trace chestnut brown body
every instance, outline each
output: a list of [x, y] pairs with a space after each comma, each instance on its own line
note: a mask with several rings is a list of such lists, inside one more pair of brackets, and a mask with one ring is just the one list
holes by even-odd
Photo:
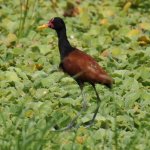
[[112, 79], [104, 70], [92, 57], [81, 51], [77, 49], [75, 49], [75, 50], [71, 52], [62, 60], [61, 65], [62, 69], [71, 76], [73, 76], [75, 79], [80, 81], [81, 82], [88, 82], [94, 84], [98, 83], [103, 84], [109, 87], [111, 87], [112, 83]]

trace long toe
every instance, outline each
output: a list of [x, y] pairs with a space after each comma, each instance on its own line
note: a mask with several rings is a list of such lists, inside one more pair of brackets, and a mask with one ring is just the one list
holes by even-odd
[[93, 119], [88, 121], [84, 123], [83, 122], [83, 126], [85, 126], [87, 128], [91, 127], [93, 125], [94, 121]]

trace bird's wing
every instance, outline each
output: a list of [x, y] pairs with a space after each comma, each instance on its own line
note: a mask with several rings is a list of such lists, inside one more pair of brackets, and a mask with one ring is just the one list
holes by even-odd
[[81, 80], [86, 82], [97, 83], [104, 83], [104, 84], [108, 82], [112, 82], [111, 79], [101, 66], [90, 56], [79, 50], [76, 50], [71, 53], [64, 59], [62, 63], [63, 63], [63, 67], [64, 71], [68, 73], [70, 75]]

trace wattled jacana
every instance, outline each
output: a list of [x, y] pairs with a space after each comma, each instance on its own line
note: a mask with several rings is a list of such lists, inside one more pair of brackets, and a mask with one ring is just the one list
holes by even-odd
[[111, 88], [113, 81], [112, 79], [106, 72], [92, 57], [76, 48], [72, 47], [67, 39], [66, 28], [64, 21], [60, 18], [58, 17], [54, 17], [56, 18], [52, 18], [48, 23], [41, 26], [39, 26], [39, 29], [49, 28], [54, 29], [57, 33], [58, 39], [58, 43], [61, 61], [59, 67], [66, 73], [67, 73], [75, 79], [79, 86], [80, 87], [83, 100], [83, 104], [82, 109], [79, 113], [71, 122], [65, 129], [64, 127], [65, 130], [68, 129], [72, 128], [74, 126], [75, 122], [80, 115], [85, 109], [86, 106], [84, 93], [83, 92], [83, 87], [85, 82], [86, 82], [90, 83], [93, 87], [97, 97], [97, 108], [96, 108], [92, 119], [86, 123], [90, 126], [93, 123], [96, 116], [98, 112], [100, 104], [100, 98], [96, 89], [95, 84], [101, 84], [105, 85], [110, 88]]

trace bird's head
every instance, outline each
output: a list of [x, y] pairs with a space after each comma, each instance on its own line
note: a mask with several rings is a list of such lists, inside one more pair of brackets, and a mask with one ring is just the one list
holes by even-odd
[[38, 27], [38, 29], [52, 28], [53, 29], [57, 31], [61, 30], [61, 29], [65, 28], [65, 24], [63, 20], [59, 17], [54, 17], [56, 18], [52, 18], [47, 24], [44, 24]]

